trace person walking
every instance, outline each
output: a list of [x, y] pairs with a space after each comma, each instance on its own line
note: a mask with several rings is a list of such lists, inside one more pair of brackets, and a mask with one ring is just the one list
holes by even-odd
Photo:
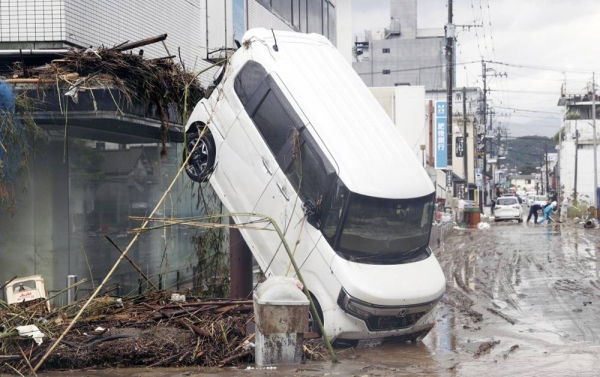
[[530, 221], [532, 216], [534, 217], [534, 224], [537, 224], [538, 218], [538, 212], [541, 208], [542, 210], [542, 205], [538, 204], [533, 204], [530, 208], [526, 223], [530, 223], [528, 222]]
[[552, 212], [557, 208], [557, 203], [558, 202], [554, 201], [549, 205], [545, 206], [543, 210], [543, 218], [538, 221], [537, 224], [541, 224], [545, 221], [547, 220], [550, 225], [552, 221], [553, 220], [551, 216]]

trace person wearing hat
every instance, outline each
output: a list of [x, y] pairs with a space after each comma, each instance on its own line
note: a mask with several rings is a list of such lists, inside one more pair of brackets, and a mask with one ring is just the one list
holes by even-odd
[[543, 218], [538, 221], [538, 224], [542, 224], [543, 222], [547, 220], [550, 225], [553, 219], [551, 218], [552, 211], [556, 210], [557, 206], [557, 202], [553, 201], [551, 204], [544, 207], [543, 212]]

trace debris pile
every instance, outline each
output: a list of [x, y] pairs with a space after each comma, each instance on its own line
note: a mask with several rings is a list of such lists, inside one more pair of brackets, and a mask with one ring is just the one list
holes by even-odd
[[[94, 300], [83, 315], [41, 366], [40, 370], [69, 370], [87, 368], [130, 367], [134, 366], [167, 367], [199, 366], [204, 367], [229, 365], [233, 363], [251, 361], [254, 354], [252, 300], [214, 300], [204, 301], [187, 299], [185, 303], [181, 296], [155, 292], [126, 299], [103, 296]], [[59, 337], [82, 306], [82, 301], [49, 313], [44, 313], [43, 305], [25, 307], [9, 306], [0, 300], [0, 373], [28, 374], [44, 356], [47, 351]], [[320, 357], [319, 343], [305, 346], [305, 352], [309, 358]], [[44, 335], [37, 334], [37, 339], [24, 333], [24, 329], [31, 331], [34, 326]]]
[[77, 101], [78, 92], [97, 87], [113, 89], [120, 93], [130, 108], [135, 103], [147, 104], [155, 110], [160, 119], [164, 137], [168, 128], [170, 115], [180, 117], [191, 110], [205, 94], [196, 74], [186, 71], [181, 65], [174, 62], [172, 55], [154, 59], [147, 59], [141, 54], [134, 54], [129, 50], [165, 40], [165, 35], [142, 41], [118, 45], [110, 48], [106, 47], [82, 49], [73, 48], [60, 59], [55, 59], [40, 67], [28, 68], [19, 63], [14, 64], [13, 78], [6, 81], [14, 83], [35, 83], [53, 88], [64, 86], [66, 95]]

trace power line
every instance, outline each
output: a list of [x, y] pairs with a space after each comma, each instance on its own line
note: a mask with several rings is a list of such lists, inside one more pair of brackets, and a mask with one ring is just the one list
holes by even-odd
[[516, 111], [525, 112], [538, 113], [551, 114], [555, 114], [559, 115], [562, 113], [558, 112], [554, 112], [538, 110], [523, 109], [508, 107], [498, 106], [494, 106], [494, 108], [504, 109]]
[[[433, 66], [424, 67], [410, 68], [405, 69], [389, 70], [385, 70], [391, 72], [389, 73], [398, 72], [419, 71], [429, 69], [436, 69], [444, 67], [444, 65], [437, 65]], [[459, 63], [454, 64], [456, 65], [464, 65], [469, 64], [480, 63], [480, 61], [469, 61], [471, 62]], [[367, 75], [378, 74], [382, 74], [384, 73], [374, 72], [366, 72], [362, 73], [358, 73], [358, 75]]]
[[532, 69], [537, 70], [544, 70], [561, 72], [582, 73], [588, 73], [590, 74], [594, 72], [593, 70], [589, 70], [569, 69], [553, 67], [534, 66], [530, 65], [516, 64], [494, 61], [489, 60], [488, 63], [518, 68]]

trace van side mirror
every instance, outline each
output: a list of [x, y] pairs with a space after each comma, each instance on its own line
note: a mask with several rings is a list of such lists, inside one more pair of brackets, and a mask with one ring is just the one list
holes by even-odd
[[321, 222], [321, 212], [316, 203], [312, 198], [308, 198], [302, 203], [302, 208], [307, 219], [309, 223], [317, 228], [320, 228]]

